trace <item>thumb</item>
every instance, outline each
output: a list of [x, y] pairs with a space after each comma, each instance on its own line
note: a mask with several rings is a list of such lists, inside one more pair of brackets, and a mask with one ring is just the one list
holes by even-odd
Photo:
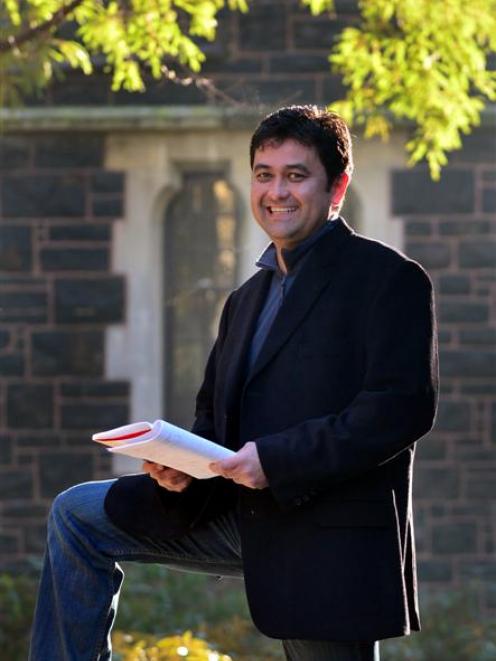
[[228, 472], [235, 468], [238, 463], [238, 459], [236, 455], [225, 459], [213, 462], [208, 467], [214, 472], [219, 474], [223, 474], [224, 472]]

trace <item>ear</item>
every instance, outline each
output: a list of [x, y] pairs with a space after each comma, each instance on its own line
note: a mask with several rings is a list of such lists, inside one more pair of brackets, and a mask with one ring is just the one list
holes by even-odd
[[332, 186], [331, 191], [331, 203], [333, 207], [338, 207], [342, 204], [350, 179], [349, 174], [343, 173], [335, 180]]

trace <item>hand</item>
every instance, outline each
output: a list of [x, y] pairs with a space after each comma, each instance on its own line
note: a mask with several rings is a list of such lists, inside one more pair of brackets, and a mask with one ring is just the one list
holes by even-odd
[[262, 489], [268, 486], [268, 481], [261, 465], [256, 444], [253, 442], [247, 442], [235, 455], [221, 461], [211, 463], [209, 467], [213, 472], [237, 483], [253, 489]]
[[143, 471], [149, 474], [151, 478], [155, 480], [161, 486], [171, 491], [178, 492], [182, 492], [192, 482], [193, 478], [181, 471], [154, 463], [155, 462], [144, 461], [142, 467]]

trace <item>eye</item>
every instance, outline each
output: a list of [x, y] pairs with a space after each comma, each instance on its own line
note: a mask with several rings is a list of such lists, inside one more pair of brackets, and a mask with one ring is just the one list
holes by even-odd
[[288, 175], [288, 179], [293, 182], [297, 182], [302, 181], [305, 179], [305, 175], [300, 172], [296, 171], [294, 172], [290, 172]]
[[258, 182], [266, 182], [270, 180], [271, 176], [269, 172], [265, 171], [260, 171], [256, 173], [255, 178]]

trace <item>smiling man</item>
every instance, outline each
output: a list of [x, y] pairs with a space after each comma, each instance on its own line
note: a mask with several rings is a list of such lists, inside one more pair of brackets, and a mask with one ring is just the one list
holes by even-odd
[[218, 477], [200, 481], [171, 468], [145, 462], [145, 474], [76, 486], [56, 497], [49, 521], [49, 538], [31, 646], [31, 661], [90, 661], [110, 659], [109, 635], [122, 576], [117, 560], [157, 562], [179, 568], [244, 578], [253, 621], [262, 632], [283, 642], [286, 657], [292, 661], [376, 661], [379, 657], [378, 640], [419, 630], [411, 493], [415, 442], [431, 428], [436, 406], [437, 370], [431, 282], [420, 266], [392, 248], [354, 233], [338, 214], [352, 173], [351, 139], [346, 125], [337, 115], [312, 106], [282, 108], [264, 119], [254, 133], [250, 149], [252, 170], [251, 197], [253, 215], [272, 241], [258, 261], [259, 271], [228, 298], [197, 400], [194, 432], [236, 450], [232, 458], [210, 465]]

